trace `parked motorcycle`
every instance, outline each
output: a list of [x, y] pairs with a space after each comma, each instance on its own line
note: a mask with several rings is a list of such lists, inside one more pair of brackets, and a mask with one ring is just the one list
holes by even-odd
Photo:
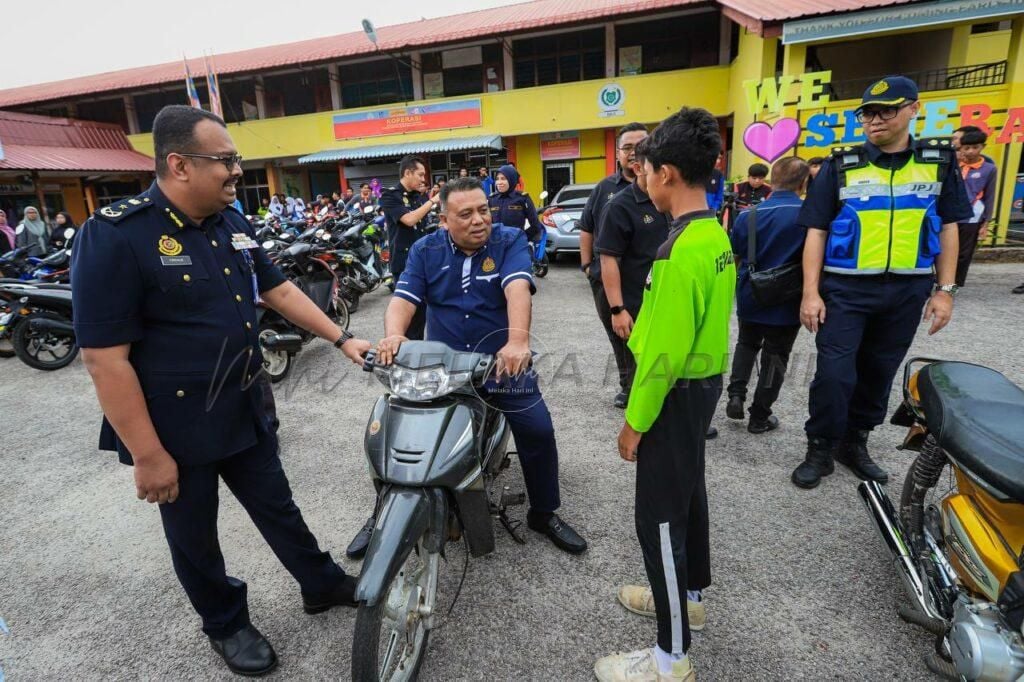
[[371, 351], [364, 367], [389, 388], [372, 409], [364, 441], [366, 456], [379, 495], [377, 523], [367, 550], [355, 596], [358, 603], [352, 651], [352, 676], [354, 680], [414, 680], [423, 659], [430, 631], [437, 626], [437, 591], [440, 560], [447, 544], [465, 537], [469, 555], [477, 557], [493, 552], [495, 543], [492, 515], [498, 517], [518, 542], [524, 542], [506, 515], [506, 507], [524, 503], [524, 494], [511, 495], [495, 484], [498, 474], [509, 465], [508, 441], [510, 429], [504, 416], [479, 398], [477, 391], [493, 373], [494, 356], [453, 350], [438, 342], [404, 341], [391, 366], [376, 365]]
[[912, 604], [899, 610], [902, 618], [936, 635], [936, 649], [924, 659], [935, 674], [954, 680], [1016, 680], [1024, 674], [1024, 391], [994, 370], [978, 365], [915, 358], [906, 364], [903, 385], [904, 401], [890, 421], [910, 428], [902, 448], [919, 452], [904, 480], [898, 507], [894, 506], [882, 486], [872, 481], [862, 482], [858, 490], [890, 554]]
[[[274, 260], [288, 278], [292, 281], [332, 319], [342, 330], [347, 329], [350, 321], [350, 311], [341, 293], [339, 280], [328, 264], [316, 257], [330, 248], [322, 243], [311, 243], [303, 240], [297, 242], [280, 251], [275, 255]], [[304, 344], [316, 337], [305, 330], [299, 330]], [[319, 228], [309, 228], [315, 233]]]
[[9, 333], [11, 347], [16, 355], [26, 364], [33, 368], [48, 371], [60, 369], [71, 363], [79, 353], [72, 324], [72, 300], [70, 287], [55, 285], [51, 287], [42, 287], [6, 284], [0, 286], [0, 296], [8, 301], [8, 311], [0, 317], [0, 335], [5, 336]]

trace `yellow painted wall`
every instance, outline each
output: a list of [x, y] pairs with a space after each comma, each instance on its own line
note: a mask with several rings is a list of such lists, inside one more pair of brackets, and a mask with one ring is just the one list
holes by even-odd
[[[971, 35], [969, 38], [966, 55], [966, 61], [962, 65], [984, 64], [1006, 60], [1010, 48], [1011, 30]], [[950, 64], [954, 67], [959, 64]]]
[[607, 175], [605, 158], [603, 156], [599, 158], [578, 160], [575, 162], [574, 179], [574, 184], [597, 183]]
[[742, 84], [744, 80], [765, 78], [774, 74], [776, 45], [778, 39], [763, 39], [756, 35], [745, 30], [740, 30], [737, 56], [730, 67], [727, 84], [721, 84], [717, 87], [728, 86], [727, 111], [734, 113], [733, 134], [728, 179], [735, 179], [746, 174], [746, 169], [757, 159], [743, 146], [742, 135], [744, 130], [755, 118], [748, 110], [745, 93]]
[[523, 179], [524, 185], [524, 191], [529, 192], [535, 200], [543, 188], [542, 163], [540, 158], [539, 135], [522, 135], [516, 137], [516, 167]]
[[71, 216], [76, 225], [81, 225], [89, 216], [86, 206], [82, 184], [80, 180], [62, 180], [62, 194], [65, 207], [67, 211]]
[[[574, 183], [596, 183], [607, 175], [606, 170], [605, 129], [580, 130], [580, 158], [574, 161]], [[516, 137], [516, 166], [524, 180], [524, 187], [535, 199], [543, 189], [543, 162], [540, 157], [540, 135], [524, 135]]]

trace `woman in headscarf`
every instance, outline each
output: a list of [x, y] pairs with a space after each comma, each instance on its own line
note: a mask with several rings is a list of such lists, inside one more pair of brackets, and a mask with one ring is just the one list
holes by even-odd
[[77, 232], [77, 227], [69, 213], [62, 211], [55, 216], [55, 225], [52, 231], [49, 242], [50, 249], [55, 251], [65, 247], [66, 240], [63, 233], [69, 228], [75, 229]]
[[294, 201], [295, 201], [295, 214], [297, 219], [305, 219], [306, 207], [304, 200], [300, 197], [296, 197]]
[[296, 216], [295, 215], [295, 207], [296, 203], [294, 197], [287, 196], [285, 199], [285, 208], [284, 217], [288, 220], [294, 220]]
[[528, 194], [522, 193], [515, 189], [520, 179], [518, 172], [512, 165], [503, 165], [498, 171], [495, 182], [496, 192], [488, 198], [493, 223], [523, 229], [527, 234], [529, 241], [536, 243], [540, 238], [544, 227], [539, 221], [535, 206]]
[[279, 219], [281, 218], [285, 208], [282, 204], [277, 194], [275, 194], [271, 199], [268, 207], [271, 214], [275, 217]]
[[8, 223], [6, 213], [0, 209], [0, 255], [6, 253], [15, 248], [16, 235], [14, 230]]
[[26, 206], [23, 212], [23, 219], [19, 227], [25, 227], [16, 237], [16, 247], [30, 246], [27, 256], [42, 256], [46, 254], [50, 231], [45, 223], [41, 218], [38, 210], [32, 206]]

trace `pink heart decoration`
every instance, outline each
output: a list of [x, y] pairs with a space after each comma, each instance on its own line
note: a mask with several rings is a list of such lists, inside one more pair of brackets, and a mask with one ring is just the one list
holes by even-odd
[[788, 151], [796, 146], [800, 133], [800, 125], [798, 121], [792, 118], [782, 118], [773, 125], [763, 122], [754, 122], [745, 129], [743, 136], [743, 142], [747, 149], [757, 156], [766, 160], [770, 163], [784, 155]]

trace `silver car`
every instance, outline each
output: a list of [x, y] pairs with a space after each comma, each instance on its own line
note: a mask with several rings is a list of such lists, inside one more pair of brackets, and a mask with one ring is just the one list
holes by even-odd
[[541, 215], [541, 222], [545, 225], [547, 232], [546, 254], [553, 259], [563, 253], [579, 253], [580, 219], [585, 205], [596, 183], [567, 185], [561, 188], [550, 205], [544, 209]]

